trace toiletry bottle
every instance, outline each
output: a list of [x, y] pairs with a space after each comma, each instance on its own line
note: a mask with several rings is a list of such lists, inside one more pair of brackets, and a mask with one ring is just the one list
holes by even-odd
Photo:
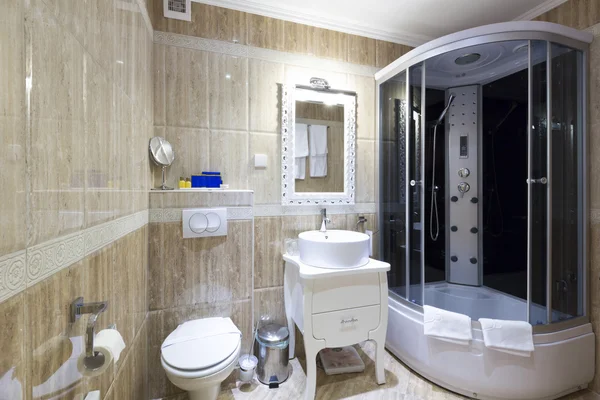
[[185, 185], [186, 188], [191, 188], [192, 186], [191, 187], [191, 182], [190, 178], [186, 178]]
[[180, 177], [179, 184], [178, 186], [180, 189], [185, 188], [185, 181], [183, 177]]

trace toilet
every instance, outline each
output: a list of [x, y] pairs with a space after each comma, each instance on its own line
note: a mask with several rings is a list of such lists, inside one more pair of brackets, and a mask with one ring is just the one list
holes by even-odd
[[164, 341], [161, 346], [161, 363], [169, 380], [176, 386], [188, 392], [189, 400], [212, 400], [216, 399], [220, 390], [220, 385], [231, 373], [237, 364], [241, 345], [241, 333], [230, 318], [217, 317], [192, 320], [179, 325]]

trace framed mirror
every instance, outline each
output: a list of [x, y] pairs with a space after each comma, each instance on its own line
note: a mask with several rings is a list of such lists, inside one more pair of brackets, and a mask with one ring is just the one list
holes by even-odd
[[281, 200], [283, 205], [354, 204], [355, 192], [356, 122], [356, 92], [330, 89], [325, 81], [319, 80], [325, 84], [308, 86], [300, 85], [282, 85], [282, 126], [282, 185]]

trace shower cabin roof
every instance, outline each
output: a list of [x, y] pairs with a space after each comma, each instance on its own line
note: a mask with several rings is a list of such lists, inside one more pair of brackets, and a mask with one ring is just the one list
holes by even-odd
[[[444, 88], [478, 83], [485, 84], [523, 69], [527, 67], [528, 52], [526, 47], [527, 39], [540, 40], [552, 40], [556, 38], [564, 38], [567, 44], [581, 48], [592, 42], [593, 36], [590, 32], [581, 31], [554, 23], [531, 21], [521, 21], [487, 25], [458, 32], [428, 42], [412, 50], [375, 74], [375, 79], [380, 83], [393, 77], [404, 70], [427, 59], [427, 81], [428, 87]], [[532, 46], [532, 54], [534, 63], [545, 59], [545, 48]], [[473, 62], [461, 65], [456, 61], [463, 56], [476, 53], [481, 56]], [[413, 71], [418, 75], [418, 67]]]

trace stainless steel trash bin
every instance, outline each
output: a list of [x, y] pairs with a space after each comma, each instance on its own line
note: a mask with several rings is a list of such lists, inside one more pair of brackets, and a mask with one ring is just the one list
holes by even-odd
[[258, 363], [256, 372], [258, 380], [262, 383], [272, 387], [276, 387], [287, 379], [289, 372], [288, 368], [289, 354], [288, 348], [289, 344], [289, 333], [288, 328], [275, 323], [270, 323], [258, 329], [256, 340]]

